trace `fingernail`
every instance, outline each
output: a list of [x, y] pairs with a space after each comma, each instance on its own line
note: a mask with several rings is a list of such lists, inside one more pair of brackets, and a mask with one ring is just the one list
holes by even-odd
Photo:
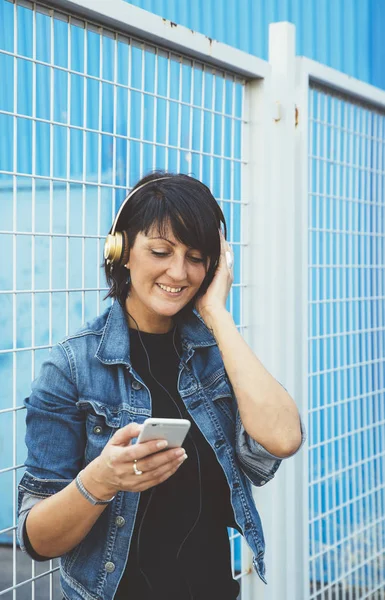
[[163, 448], [167, 447], [168, 443], [166, 440], [162, 440], [162, 441], [157, 442], [156, 447], [160, 449]]
[[176, 457], [180, 457], [184, 455], [185, 453], [184, 449], [179, 448], [179, 449], [175, 451], [175, 455]]

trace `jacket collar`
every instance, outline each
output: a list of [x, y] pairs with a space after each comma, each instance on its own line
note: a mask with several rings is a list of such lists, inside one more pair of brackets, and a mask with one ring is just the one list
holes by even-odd
[[[129, 367], [131, 366], [130, 353], [130, 339], [128, 326], [125, 313], [118, 301], [115, 301], [109, 310], [103, 332], [102, 337], [95, 355], [102, 363], [109, 364], [123, 364]], [[176, 317], [176, 322], [180, 333], [182, 345], [188, 349], [216, 345], [215, 339], [206, 326], [198, 313], [194, 310], [186, 315]]]

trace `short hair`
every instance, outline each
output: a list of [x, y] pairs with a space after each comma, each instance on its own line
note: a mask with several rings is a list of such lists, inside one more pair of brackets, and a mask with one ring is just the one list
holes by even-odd
[[[169, 226], [177, 240], [187, 246], [199, 250], [205, 262], [209, 261], [206, 275], [198, 292], [183, 310], [193, 308], [195, 300], [206, 292], [213, 278], [219, 263], [221, 248], [219, 231], [222, 225], [225, 239], [227, 235], [226, 223], [222, 210], [207, 186], [193, 177], [183, 174], [175, 174], [162, 171], [155, 171], [139, 180], [132, 190], [147, 184], [132, 195], [123, 208], [116, 225], [116, 231], [126, 231], [129, 250], [133, 247], [138, 233], [147, 234], [155, 227], [163, 238]], [[123, 265], [114, 265], [113, 269], [105, 260], [104, 267], [109, 290], [106, 297], [117, 299], [124, 310], [126, 300], [130, 287], [127, 270]]]

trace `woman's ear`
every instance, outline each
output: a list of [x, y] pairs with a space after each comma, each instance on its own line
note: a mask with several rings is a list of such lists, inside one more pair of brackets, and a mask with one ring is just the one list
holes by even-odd
[[123, 267], [127, 269], [127, 275], [126, 284], [129, 285], [130, 285], [131, 281], [130, 269], [129, 268], [129, 263], [126, 263]]

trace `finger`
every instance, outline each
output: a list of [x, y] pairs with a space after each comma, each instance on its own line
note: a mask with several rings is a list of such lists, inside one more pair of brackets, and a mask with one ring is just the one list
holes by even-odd
[[160, 484], [165, 481], [173, 475], [181, 466], [185, 461], [188, 455], [184, 455], [171, 463], [162, 467], [151, 473], [151, 476], [146, 477], [144, 471], [142, 476], [137, 476], [138, 482], [136, 487], [138, 491], [142, 491], [150, 488]]
[[131, 423], [126, 426], [118, 430], [111, 438], [110, 443], [114, 445], [127, 445], [131, 443], [132, 439], [138, 437], [142, 427], [136, 423]]
[[185, 451], [182, 447], [177, 449], [173, 449], [163, 452], [153, 454], [146, 458], [138, 460], [136, 464], [138, 469], [144, 472], [148, 473], [156, 470], [173, 462], [177, 460], [185, 455]]
[[231, 271], [233, 266], [233, 257], [232, 253], [228, 250], [226, 250], [225, 255], [226, 263], [229, 270]]
[[221, 256], [225, 257], [225, 254], [227, 251], [231, 253], [232, 255], [232, 249], [230, 244], [225, 238], [222, 232], [220, 230], [221, 253]]
[[[152, 477], [152, 475], [158, 468], [162, 468], [175, 461], [185, 454], [184, 449], [178, 448], [163, 452], [159, 452], [136, 458], [133, 456], [132, 451], [135, 447], [135, 445], [125, 448], [117, 448], [108, 458], [108, 464], [113, 468], [116, 475], [119, 479], [124, 481], [128, 475], [131, 477], [134, 472], [135, 474], [134, 461], [137, 469], [147, 474], [146, 477]], [[147, 458], [149, 456], [152, 458]]]
[[219, 231], [220, 235], [220, 239], [221, 253], [223, 253], [225, 248], [225, 246], [227, 243], [223, 233], [220, 229]]
[[170, 450], [166, 450], [167, 446], [166, 440], [153, 440], [150, 442], [144, 442], [141, 444], [132, 444], [129, 448], [125, 449], [124, 456], [124, 460], [130, 462], [135, 460], [139, 461], [140, 460], [143, 465], [143, 459], [149, 456], [156, 457], [156, 461], [160, 464], [163, 464], [171, 459], [175, 457], [175, 453], [179, 448], [171, 448]]

